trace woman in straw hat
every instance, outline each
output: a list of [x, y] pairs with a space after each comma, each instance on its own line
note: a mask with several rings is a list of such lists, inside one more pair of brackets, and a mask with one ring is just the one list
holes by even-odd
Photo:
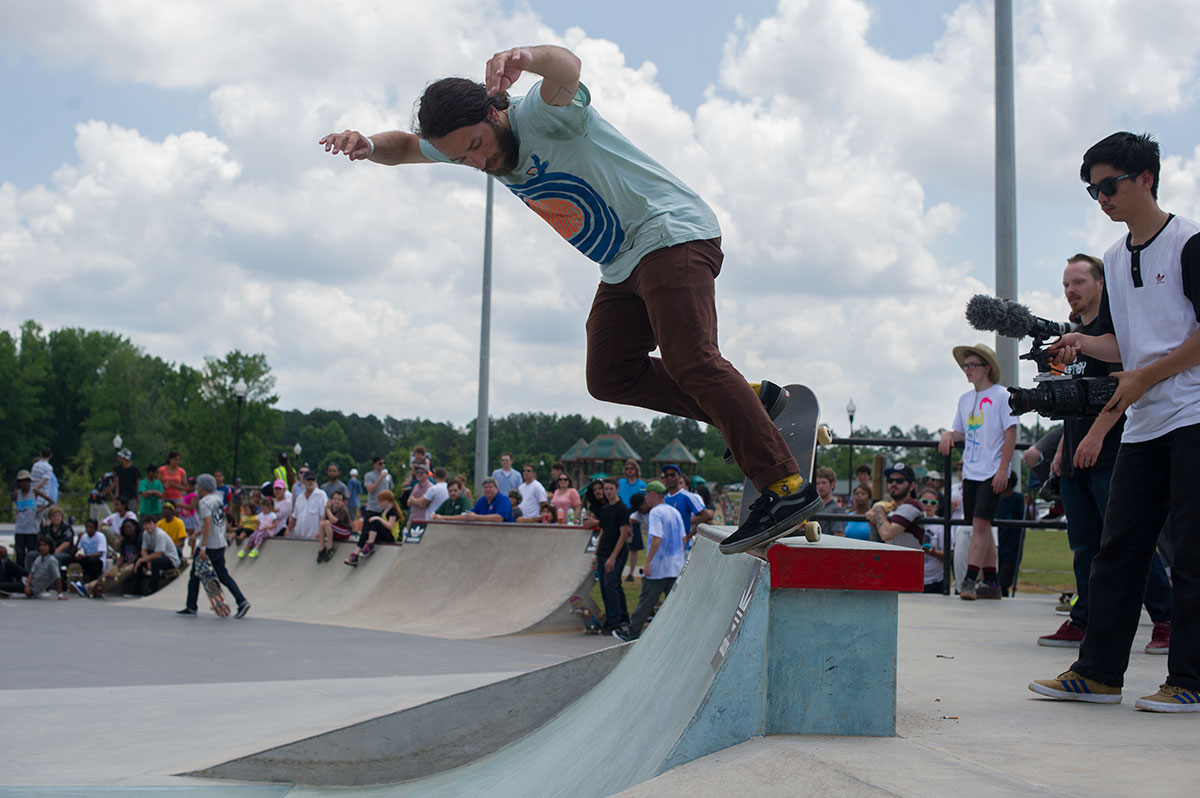
[[998, 497], [1007, 487], [1009, 471], [1016, 440], [1017, 420], [1009, 408], [1007, 390], [1000, 384], [1001, 370], [993, 350], [984, 344], [972, 346], [956, 346], [952, 354], [973, 387], [959, 398], [953, 428], [942, 435], [938, 451], [947, 456], [956, 442], [963, 442], [962, 475], [964, 517], [972, 519], [966, 572], [959, 591], [961, 599], [991, 598], [1000, 599], [1001, 593], [998, 578], [998, 551], [991, 529]]

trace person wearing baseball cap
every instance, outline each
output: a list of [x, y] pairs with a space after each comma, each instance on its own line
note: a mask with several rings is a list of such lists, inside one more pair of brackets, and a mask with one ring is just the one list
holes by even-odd
[[613, 635], [619, 639], [630, 640], [637, 639], [661, 595], [668, 595], [683, 567], [685, 561], [684, 538], [687, 533], [683, 519], [678, 510], [665, 502], [667, 489], [660, 480], [651, 480], [645, 488], [645, 503], [648, 507], [646, 526], [648, 545], [643, 574], [641, 592], [627, 631], [614, 630]]
[[[219, 581], [228, 588], [237, 605], [236, 618], [244, 618], [251, 605], [228, 572], [225, 561], [226, 539], [226, 518], [223, 498], [218, 492], [215, 478], [210, 473], [202, 473], [196, 479], [196, 490], [200, 497], [197, 512], [200, 523], [198, 529], [189, 537], [195, 560], [208, 560]], [[200, 579], [196, 572], [194, 561], [188, 582], [186, 605], [177, 615], [195, 617], [197, 613], [197, 602], [200, 585]]]
[[875, 504], [868, 513], [868, 523], [881, 541], [913, 549], [921, 549], [924, 541], [923, 509], [914, 496], [915, 476], [913, 469], [904, 463], [896, 463], [884, 470], [889, 499]]
[[963, 499], [964, 517], [973, 519], [970, 530], [960, 527], [955, 536], [956, 546], [968, 546], [968, 566], [959, 589], [960, 598], [970, 601], [979, 598], [1000, 599], [1001, 593], [998, 576], [998, 550], [991, 532], [998, 498], [1007, 488], [1009, 472], [1016, 441], [1017, 419], [1009, 409], [1007, 388], [999, 384], [1001, 371], [993, 349], [981, 343], [974, 346], [956, 346], [951, 353], [973, 388], [960, 396], [952, 429], [943, 434], [939, 444], [940, 454], [949, 455], [956, 444], [963, 443]]

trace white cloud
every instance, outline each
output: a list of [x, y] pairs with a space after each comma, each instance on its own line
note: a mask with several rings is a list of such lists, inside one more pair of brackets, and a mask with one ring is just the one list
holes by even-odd
[[[952, 343], [990, 338], [965, 326], [962, 305], [991, 278], [992, 241], [961, 241], [966, 231], [991, 227], [992, 5], [971, 1], [951, 10], [932, 48], [911, 58], [893, 58], [872, 46], [871, 10], [859, 0], [782, 0], [775, 15], [731, 31], [715, 87], [693, 117], [675, 105], [658, 81], [654, 63], [629, 66], [618, 42], [587, 38], [582, 30], [551, 31], [526, 7], [506, 17], [492, 2], [461, 0], [429, 6], [377, 4], [55, 3], [33, 14], [31, 4], [10, 4], [0, 11], [0, 39], [55, 68], [86, 65], [106, 80], [205, 91], [216, 133], [179, 130], [159, 141], [100, 118], [77, 128], [75, 152], [41, 185], [24, 189], [0, 183], [0, 265], [15, 275], [0, 298], [0, 324], [12, 328], [23, 319], [117, 329], [160, 356], [194, 364], [232, 348], [268, 353], [284, 406], [323, 406], [398, 416], [424, 415], [463, 423], [474, 414], [483, 205], [482, 177], [446, 167], [381, 168], [328, 157], [315, 142], [329, 130], [408, 128], [413, 102], [429, 79], [444, 74], [478, 75], [491, 52], [511, 42], [560, 41], [579, 53], [597, 108], [626, 135], [707, 197], [722, 221], [727, 258], [719, 285], [723, 349], [748, 376], [813, 383], [839, 429], [846, 398], [855, 397], [859, 424], [944, 426], [964, 384], [948, 353]], [[1189, 114], [1194, 104], [1200, 12], [1190, 3], [1069, 3], [1033, 0], [1016, 4], [1019, 184], [1035, 202], [1072, 207], [1049, 222], [1024, 217], [1022, 231], [1059, 223], [1064, 249], [1103, 249], [1118, 233], [1081, 200], [1074, 176], [1082, 147], [1138, 114]], [[650, 415], [596, 402], [584, 392], [584, 323], [598, 274], [503, 188], [497, 186], [491, 409], [496, 415], [527, 409], [642, 418]], [[1181, 157], [1168, 150], [1162, 191], [1184, 212], [1200, 211], [1200, 150]], [[1036, 312], [1056, 317], [1058, 255], [1046, 256], [1027, 299]]]

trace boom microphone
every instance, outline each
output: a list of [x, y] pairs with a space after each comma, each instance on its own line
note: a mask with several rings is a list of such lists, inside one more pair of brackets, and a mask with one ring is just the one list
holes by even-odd
[[1013, 300], [999, 298], [978, 293], [968, 301], [966, 308], [966, 319], [975, 330], [993, 331], [1005, 337], [1017, 339], [1027, 336], [1042, 340], [1059, 337], [1078, 328], [1075, 324], [1055, 322], [1033, 315], [1028, 307]]

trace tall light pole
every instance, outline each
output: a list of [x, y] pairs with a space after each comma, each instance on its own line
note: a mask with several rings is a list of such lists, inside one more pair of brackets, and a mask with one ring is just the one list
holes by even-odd
[[249, 388], [243, 378], [239, 378], [233, 387], [237, 407], [236, 414], [234, 441], [234, 451], [232, 480], [235, 484], [238, 476], [240, 439], [240, 424], [243, 404]]
[[488, 406], [489, 388], [490, 332], [492, 265], [493, 179], [489, 176], [487, 180], [481, 301], [480, 354], [479, 358], [478, 403], [476, 428], [475, 483], [478, 490], [484, 477], [489, 475], [488, 467], [489, 451], [489, 411]]
[[[1017, 299], [1017, 229], [1013, 47], [1012, 0], [995, 0], [995, 21], [995, 293], [999, 298]], [[1005, 385], [1019, 385], [1017, 339], [996, 335], [995, 349]]]
[[[852, 485], [853, 455], [853, 446], [851, 443], [848, 447], [848, 467], [846, 476], [848, 488], [847, 496], [847, 500], [852, 507], [852, 495], [853, 489]], [[853, 438], [853, 422], [856, 411], [856, 407], [851, 397], [846, 407], [846, 411], [848, 415], [850, 432], [848, 437]]]

